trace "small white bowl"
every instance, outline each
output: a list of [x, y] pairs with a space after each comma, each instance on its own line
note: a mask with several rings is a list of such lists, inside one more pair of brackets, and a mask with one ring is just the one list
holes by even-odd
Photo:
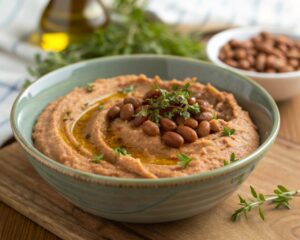
[[251, 71], [242, 70], [237, 68], [232, 67], [221, 61], [218, 57], [219, 51], [229, 40], [233, 39], [242, 40], [246, 40], [256, 35], [262, 31], [266, 31], [271, 33], [277, 35], [283, 34], [292, 39], [300, 40], [300, 35], [292, 34], [282, 30], [272, 28], [260, 27], [242, 27], [240, 28], [234, 28], [229, 30], [223, 31], [217, 34], [210, 39], [207, 45], [206, 50], [208, 57], [213, 63], [217, 65], [234, 71], [238, 73], [249, 77], [256, 81], [264, 87], [272, 96], [275, 100], [280, 101], [286, 100], [295, 96], [300, 93], [300, 71], [289, 72], [285, 73], [263, 73]]

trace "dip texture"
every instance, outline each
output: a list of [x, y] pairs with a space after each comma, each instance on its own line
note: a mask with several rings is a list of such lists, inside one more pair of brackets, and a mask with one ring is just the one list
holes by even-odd
[[[99, 79], [85, 87], [76, 88], [66, 95], [49, 104], [38, 118], [33, 130], [32, 137], [36, 148], [47, 156], [63, 164], [76, 169], [101, 175], [129, 178], [159, 178], [183, 176], [211, 170], [220, 167], [247, 156], [259, 146], [259, 136], [256, 129], [247, 112], [240, 107], [232, 94], [218, 90], [210, 84], [204, 85], [192, 79], [163, 81], [158, 77], [151, 79], [143, 75], [127, 75], [108, 79]], [[169, 101], [165, 108], [163, 96]]]

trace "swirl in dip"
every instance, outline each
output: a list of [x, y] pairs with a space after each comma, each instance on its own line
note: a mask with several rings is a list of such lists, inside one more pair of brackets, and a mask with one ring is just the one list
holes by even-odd
[[129, 178], [159, 178], [183, 176], [211, 170], [223, 166], [246, 156], [255, 150], [259, 144], [259, 136], [256, 129], [247, 112], [240, 107], [232, 94], [220, 91], [210, 84], [204, 85], [198, 82], [193, 78], [182, 81], [175, 80], [163, 81], [158, 77], [151, 79], [143, 75], [128, 75], [105, 79], [99, 79], [85, 87], [77, 87], [66, 95], [49, 104], [38, 118], [33, 130], [32, 136], [35, 147], [47, 156], [63, 164], [76, 169], [101, 175]]

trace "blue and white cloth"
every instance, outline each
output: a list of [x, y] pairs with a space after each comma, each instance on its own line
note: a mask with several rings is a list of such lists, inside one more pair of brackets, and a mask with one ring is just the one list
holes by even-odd
[[[208, 1], [200, 0], [148, 0], [148, 8], [159, 16], [163, 21], [173, 24], [177, 24], [192, 25], [200, 29], [214, 25], [260, 25], [277, 27], [300, 33], [300, 13], [299, 15], [300, 4], [300, 0], [212, 0]], [[0, 146], [8, 139], [12, 136], [9, 121], [9, 115], [12, 104], [23, 82], [27, 77], [27, 72], [26, 67], [31, 63], [35, 53], [42, 51], [38, 48], [28, 44], [24, 40], [29, 34], [35, 30], [41, 14], [46, 5], [49, 0], [0, 0]], [[110, 4], [112, 0], [102, 0], [106, 4]]]

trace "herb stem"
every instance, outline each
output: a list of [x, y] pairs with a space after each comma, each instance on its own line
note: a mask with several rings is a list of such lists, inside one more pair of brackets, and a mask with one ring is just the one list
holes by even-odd
[[240, 201], [239, 205], [243, 206], [242, 207], [238, 209], [232, 214], [231, 219], [233, 221], [237, 221], [243, 212], [243, 214], [247, 217], [247, 213], [251, 211], [252, 209], [257, 208], [260, 216], [262, 220], [265, 220], [263, 209], [260, 207], [266, 203], [275, 204], [275, 209], [278, 209], [280, 207], [284, 207], [288, 209], [289, 209], [289, 201], [293, 199], [295, 197], [299, 197], [300, 195], [300, 189], [298, 189], [294, 191], [290, 191], [285, 187], [281, 185], [278, 185], [276, 189], [274, 190], [274, 194], [266, 195], [265, 195], [261, 193], [258, 194], [255, 189], [251, 186], [250, 185], [251, 195], [252, 195], [254, 199], [247, 200], [240, 196], [239, 197]]

